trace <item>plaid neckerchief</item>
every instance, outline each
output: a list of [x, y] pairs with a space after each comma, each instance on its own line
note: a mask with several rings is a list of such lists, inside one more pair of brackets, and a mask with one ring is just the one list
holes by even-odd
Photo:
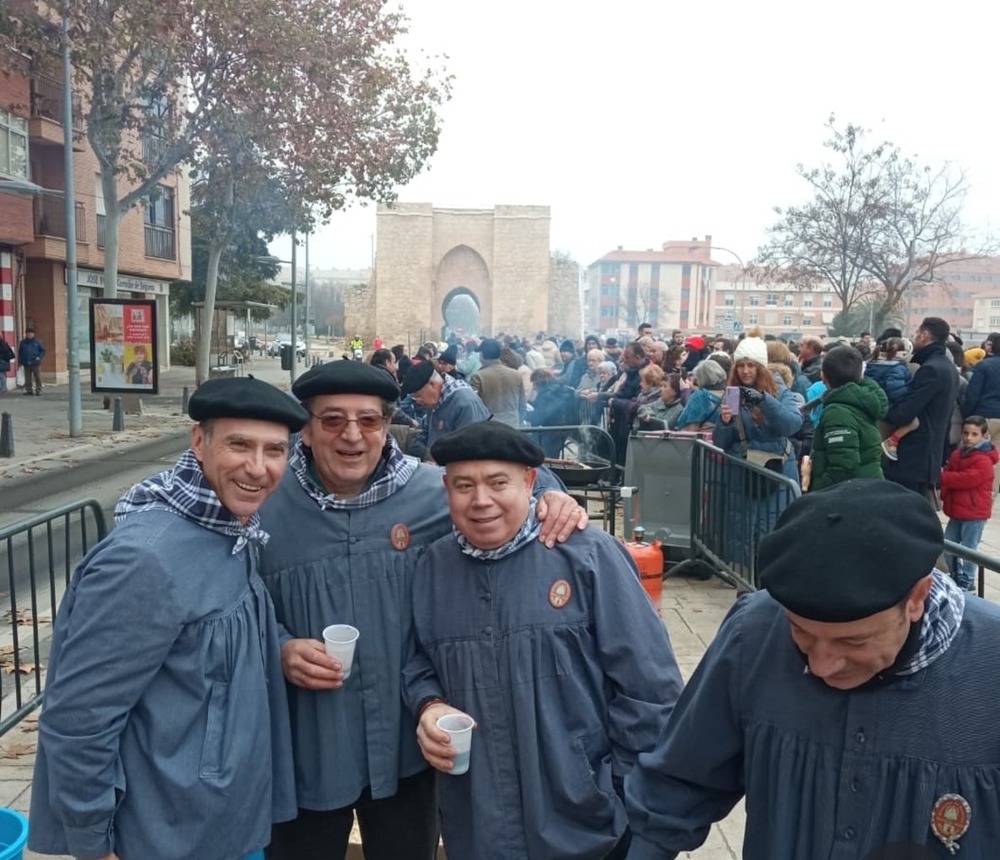
[[926, 602], [919, 635], [919, 645], [917, 651], [905, 664], [895, 671], [895, 675], [904, 676], [913, 674], [927, 667], [947, 650], [957, 634], [963, 617], [965, 604], [965, 595], [947, 574], [935, 569], [932, 574], [932, 585]]
[[237, 538], [231, 554], [237, 554], [251, 542], [267, 543], [270, 535], [260, 528], [260, 515], [255, 512], [244, 526], [230, 511], [224, 507], [213, 489], [209, 485], [192, 449], [188, 449], [183, 453], [174, 467], [135, 484], [116, 503], [114, 517], [116, 523], [121, 523], [128, 515], [142, 510], [157, 509], [170, 511], [210, 531]]
[[305, 492], [324, 510], [328, 508], [343, 510], [368, 507], [386, 499], [403, 487], [416, 471], [418, 463], [416, 459], [404, 455], [391, 435], [387, 435], [379, 465], [375, 471], [373, 482], [355, 497], [338, 497], [332, 493], [327, 493], [312, 476], [313, 454], [299, 437], [293, 446], [289, 460], [289, 465]]
[[537, 538], [542, 525], [535, 515], [536, 498], [531, 498], [527, 517], [518, 531], [511, 539], [501, 546], [493, 549], [482, 549], [475, 547], [453, 526], [453, 533], [463, 554], [484, 561], [494, 561], [510, 555]]
[[443, 384], [438, 402], [433, 411], [440, 409], [453, 394], [458, 390], [462, 388], [472, 388], [467, 382], [445, 375], [443, 378]]

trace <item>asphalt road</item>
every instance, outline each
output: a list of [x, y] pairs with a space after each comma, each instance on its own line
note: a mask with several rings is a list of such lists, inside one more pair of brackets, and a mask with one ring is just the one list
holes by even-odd
[[190, 433], [183, 431], [123, 450], [117, 450], [103, 457], [82, 461], [71, 469], [42, 472], [27, 478], [5, 483], [2, 494], [2, 513], [0, 527], [16, 519], [32, 516], [78, 498], [94, 498], [111, 506], [121, 491], [139, 479], [167, 468], [187, 446]]

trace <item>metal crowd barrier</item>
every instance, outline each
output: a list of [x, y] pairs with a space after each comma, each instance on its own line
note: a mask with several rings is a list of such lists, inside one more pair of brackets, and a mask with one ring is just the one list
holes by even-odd
[[0, 528], [1, 564], [5, 574], [6, 592], [0, 605], [6, 604], [0, 624], [0, 736], [8, 731], [42, 702], [41, 676], [48, 653], [55, 613], [75, 567], [86, 552], [107, 534], [104, 512], [95, 500], [85, 500], [71, 503]]
[[691, 558], [706, 561], [717, 576], [741, 590], [756, 590], [759, 586], [756, 554], [760, 538], [773, 528], [780, 514], [801, 492], [797, 482], [781, 474], [742, 459], [731, 456], [701, 439], [695, 440], [692, 455], [690, 546]]
[[950, 541], [945, 541], [944, 556], [954, 556], [972, 562], [978, 566], [977, 579], [977, 594], [981, 597], [985, 597], [985, 570], [1000, 573], [1000, 558], [989, 556], [976, 550], [972, 550]]
[[[704, 560], [720, 578], [741, 590], [756, 590], [759, 586], [756, 552], [760, 538], [773, 528], [778, 516], [801, 492], [797, 483], [782, 475], [730, 455], [702, 440], [695, 440], [692, 456], [690, 558]], [[985, 571], [1000, 573], [1000, 559], [946, 540], [944, 556], [952, 556], [973, 562], [978, 567], [977, 594], [985, 597]]]

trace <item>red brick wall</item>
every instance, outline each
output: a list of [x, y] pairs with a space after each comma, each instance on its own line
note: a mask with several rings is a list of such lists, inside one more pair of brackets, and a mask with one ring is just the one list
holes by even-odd
[[[14, 245], [26, 244], [33, 240], [32, 211], [32, 202], [30, 197], [11, 194], [0, 194], [0, 243]], [[8, 72], [0, 71], [0, 108], [22, 117], [28, 118], [30, 93], [28, 79], [12, 71]], [[0, 62], [6, 61], [7, 55], [0, 56]]]

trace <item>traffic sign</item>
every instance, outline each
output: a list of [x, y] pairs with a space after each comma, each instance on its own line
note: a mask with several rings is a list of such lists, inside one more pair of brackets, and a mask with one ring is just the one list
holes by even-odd
[[734, 313], [730, 310], [726, 310], [723, 316], [724, 320], [731, 323], [734, 319]]
[[743, 323], [737, 320], [733, 320], [735, 321], [731, 321], [730, 326], [732, 332], [735, 333], [741, 332], [743, 329]]

